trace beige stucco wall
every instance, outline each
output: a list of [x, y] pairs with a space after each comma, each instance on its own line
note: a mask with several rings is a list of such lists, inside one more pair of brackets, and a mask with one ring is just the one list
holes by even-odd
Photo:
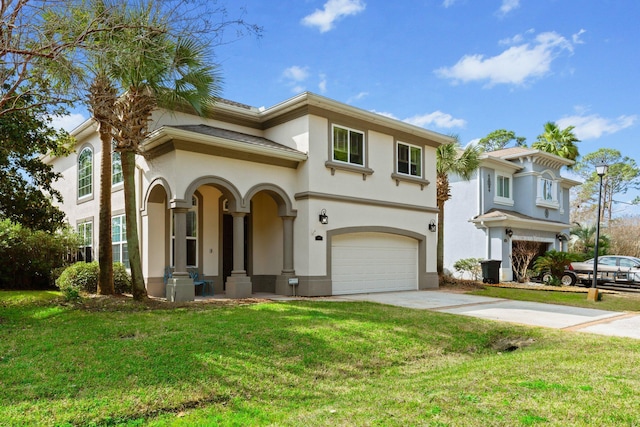
[[[436, 272], [436, 234], [428, 231], [429, 221], [438, 219], [435, 210], [435, 148], [423, 144], [423, 177], [431, 183], [427, 185], [393, 179], [395, 160], [396, 140], [392, 135], [363, 127], [361, 121], [352, 121], [337, 114], [327, 118], [312, 114], [294, 118], [264, 130], [180, 113], [157, 112], [153, 129], [163, 125], [208, 124], [266, 138], [308, 154], [308, 160], [300, 162], [297, 169], [238, 158], [220, 157], [182, 150], [172, 150], [151, 159], [138, 158], [137, 192], [141, 207], [146, 208], [141, 214], [140, 228], [144, 275], [148, 277], [161, 277], [170, 249], [170, 234], [168, 230], [171, 203], [188, 199], [187, 190], [207, 176], [227, 181], [238, 191], [241, 206], [248, 211], [250, 200], [243, 200], [249, 191], [258, 186], [266, 184], [282, 190], [291, 202], [294, 213], [294, 268], [298, 276], [327, 276], [328, 231], [355, 227], [369, 228], [384, 227], [425, 235], [425, 272]], [[283, 265], [282, 220], [278, 215], [276, 203], [268, 195], [260, 193], [253, 198], [252, 223], [252, 252], [250, 257], [254, 275], [279, 275]], [[219, 277], [222, 273], [220, 250], [221, 228], [220, 206], [222, 194], [217, 188], [201, 186], [196, 189], [201, 197], [199, 256], [202, 270], [206, 276]], [[79, 148], [90, 143], [94, 152], [94, 200], [77, 204], [76, 189], [77, 171], [76, 156], [55, 160], [56, 169], [64, 172], [62, 190], [70, 223], [75, 227], [77, 221], [84, 218], [94, 218], [94, 248], [97, 248], [97, 231], [100, 147], [98, 135], [95, 131], [89, 138], [79, 141]], [[338, 169], [334, 171], [325, 165], [331, 154], [331, 122], [365, 132], [367, 167], [374, 171], [369, 175]], [[169, 194], [164, 203], [141, 205], [151, 186], [164, 182]], [[113, 191], [113, 212], [124, 211], [122, 190]], [[328, 225], [319, 224], [318, 215], [325, 208], [330, 221]]]

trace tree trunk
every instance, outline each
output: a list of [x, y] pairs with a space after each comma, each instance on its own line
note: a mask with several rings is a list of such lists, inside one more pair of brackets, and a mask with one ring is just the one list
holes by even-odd
[[135, 189], [135, 153], [131, 151], [121, 151], [121, 159], [123, 175], [126, 228], [127, 245], [129, 258], [132, 281], [132, 291], [134, 299], [139, 301], [147, 299], [147, 293], [142, 270], [139, 240], [138, 238], [137, 215], [137, 209]]
[[102, 150], [100, 174], [100, 187], [99, 230], [99, 237], [98, 256], [100, 269], [98, 285], [98, 294], [103, 295], [109, 295], [114, 294], [113, 271], [112, 237], [111, 218], [111, 177], [112, 157], [111, 153], [112, 145], [111, 127], [107, 123], [101, 122], [99, 125], [99, 130]]

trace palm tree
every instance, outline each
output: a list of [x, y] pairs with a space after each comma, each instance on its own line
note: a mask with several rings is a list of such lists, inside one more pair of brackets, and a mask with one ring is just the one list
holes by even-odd
[[[578, 225], [570, 230], [570, 235], [577, 237], [573, 244], [572, 249], [575, 252], [581, 253], [588, 257], [592, 257], [595, 249], [595, 242], [596, 226], [581, 225], [576, 223]], [[610, 247], [610, 238], [604, 234], [600, 234], [598, 256], [606, 255]]]
[[454, 174], [468, 181], [479, 166], [479, 148], [473, 144], [461, 151], [457, 135], [452, 137], [456, 140], [451, 143], [440, 145], [436, 150], [436, 158], [437, 186], [436, 191], [437, 201], [437, 205], [439, 209], [438, 222], [437, 265], [437, 270], [438, 274], [442, 274], [444, 261], [444, 246], [443, 242], [444, 210], [445, 202], [452, 197], [449, 180], [449, 174]]
[[101, 146], [101, 151], [99, 211], [99, 222], [98, 227], [99, 239], [98, 250], [99, 270], [98, 293], [104, 295], [114, 294], [111, 213], [112, 158], [111, 154], [112, 146], [112, 133], [111, 118], [117, 97], [116, 90], [110, 81], [103, 73], [99, 73], [94, 79], [89, 91], [88, 106], [98, 124]]
[[574, 126], [569, 126], [564, 129], [560, 129], [555, 122], [547, 122], [544, 126], [544, 132], [537, 137], [537, 141], [532, 144], [532, 148], [547, 152], [571, 160], [575, 160], [579, 156], [579, 152], [575, 143], [580, 142], [573, 132]]
[[50, 74], [57, 79], [64, 80], [71, 76], [75, 83], [76, 96], [86, 104], [98, 126], [101, 144], [100, 187], [99, 191], [98, 250], [99, 272], [98, 293], [105, 295], [114, 294], [111, 216], [111, 202], [112, 134], [113, 112], [117, 95], [117, 91], [107, 74], [112, 54], [108, 48], [110, 36], [121, 23], [116, 23], [108, 19], [110, 7], [106, 5], [104, 0], [88, 0], [88, 4], [78, 3], [71, 7], [54, 7], [47, 9], [43, 16], [42, 31], [52, 39], [58, 40], [63, 44], [73, 40], [77, 41], [73, 49], [67, 49], [59, 55], [54, 65], [49, 66]]
[[116, 118], [115, 131], [116, 149], [121, 155], [123, 177], [127, 242], [132, 280], [133, 299], [141, 300], [147, 297], [142, 270], [138, 236], [135, 187], [135, 156], [144, 154], [144, 140], [148, 137], [152, 113], [158, 104], [172, 108], [178, 105], [187, 105], [202, 115], [214, 101], [219, 90], [219, 79], [215, 66], [207, 65], [205, 47], [192, 38], [174, 38], [170, 33], [168, 24], [160, 19], [159, 10], [154, 11], [149, 8], [129, 12], [131, 17], [142, 24], [137, 28], [120, 32], [114, 45], [119, 53], [112, 65], [112, 74], [118, 83], [125, 91], [118, 99], [115, 110]]
[[[219, 91], [216, 67], [207, 64], [205, 47], [194, 38], [177, 36], [175, 25], [162, 10], [162, 3], [155, 0], [141, 0], [134, 2], [99, 0], [89, 0], [62, 8], [52, 8], [47, 15], [47, 30], [57, 38], [74, 37], [78, 28], [91, 28], [82, 45], [65, 57], [65, 68], [74, 67], [78, 77], [89, 72], [95, 76], [89, 91], [88, 103], [99, 125], [103, 157], [101, 176], [105, 197], [100, 216], [100, 255], [111, 256], [111, 181], [110, 158], [112, 140], [116, 143], [115, 150], [121, 153], [125, 207], [126, 234], [132, 281], [133, 297], [138, 300], [145, 299], [147, 295], [142, 272], [138, 236], [134, 179], [136, 155], [143, 154], [143, 143], [147, 136], [152, 113], [158, 104], [172, 108], [179, 104], [187, 105], [200, 114], [205, 113]], [[103, 258], [100, 258], [101, 271], [112, 271], [111, 261], [103, 270]], [[102, 226], [109, 227], [108, 234], [103, 235]], [[80, 68], [75, 65], [79, 61], [85, 63]]]

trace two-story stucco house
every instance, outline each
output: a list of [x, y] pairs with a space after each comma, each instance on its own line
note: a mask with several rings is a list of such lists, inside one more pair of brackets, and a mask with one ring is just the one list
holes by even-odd
[[453, 272], [453, 264], [458, 260], [468, 258], [481, 258], [501, 261], [500, 281], [513, 281], [511, 255], [514, 247], [522, 242], [537, 242], [540, 254], [552, 249], [565, 251], [570, 226], [569, 219], [569, 190], [580, 182], [561, 176], [561, 169], [575, 162], [531, 148], [515, 147], [481, 154], [480, 166], [469, 182], [454, 176], [450, 177], [452, 198], [445, 204], [444, 247], [444, 268]]
[[[145, 281], [150, 295], [165, 296], [167, 286], [162, 278], [167, 266], [174, 266], [177, 274], [188, 268], [195, 268], [208, 280], [213, 280], [216, 294], [226, 293], [230, 297], [246, 297], [258, 291], [309, 296], [433, 288], [437, 287], [435, 230], [428, 224], [437, 222], [435, 148], [450, 141], [449, 137], [310, 93], [304, 93], [272, 107], [260, 109], [220, 100], [209, 117], [159, 109], [154, 113], [153, 130], [145, 145], [146, 156], [137, 158], [136, 180], [139, 214], [138, 222]], [[98, 235], [100, 142], [95, 123], [90, 119], [73, 132], [77, 140], [76, 153], [66, 158], [49, 159], [64, 177], [59, 184], [69, 222], [85, 236], [85, 254], [96, 252]], [[122, 181], [118, 156], [114, 156], [112, 187], [113, 252], [115, 261], [127, 261]]]

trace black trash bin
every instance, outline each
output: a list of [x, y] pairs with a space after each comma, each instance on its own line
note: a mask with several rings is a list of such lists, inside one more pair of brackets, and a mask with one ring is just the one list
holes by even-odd
[[499, 283], [500, 275], [500, 270], [501, 260], [485, 260], [480, 262], [482, 268], [483, 282], [484, 283], [496, 284]]

